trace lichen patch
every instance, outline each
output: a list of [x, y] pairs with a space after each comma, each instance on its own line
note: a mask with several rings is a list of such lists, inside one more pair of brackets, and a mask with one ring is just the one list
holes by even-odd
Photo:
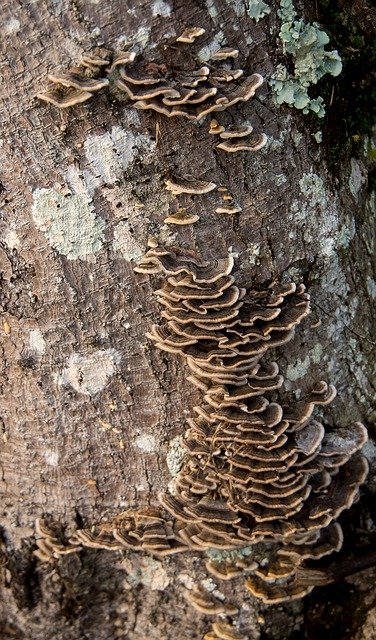
[[136, 134], [130, 129], [125, 130], [120, 127], [116, 126], [109, 131], [103, 134], [89, 136], [84, 143], [85, 152], [88, 163], [88, 169], [84, 170], [83, 173], [88, 190], [88, 192], [92, 194], [96, 188], [104, 184], [114, 184], [132, 164], [138, 155], [143, 155], [143, 162], [150, 162], [151, 152], [155, 149], [155, 144], [147, 134]]
[[116, 371], [121, 358], [121, 354], [114, 349], [108, 349], [106, 350], [99, 350], [85, 356], [77, 353], [71, 355], [68, 362], [68, 366], [64, 369], [57, 379], [58, 384], [62, 386], [70, 386], [80, 393], [91, 396], [96, 394], [105, 388], [111, 377]]
[[113, 247], [115, 251], [120, 252], [123, 257], [128, 260], [138, 260], [143, 255], [144, 249], [131, 232], [129, 224], [125, 221], [121, 221], [115, 226], [114, 231]]
[[141, 450], [147, 453], [151, 453], [157, 450], [158, 444], [156, 439], [153, 435], [142, 434], [135, 438], [135, 445]]
[[88, 197], [83, 194], [75, 195], [64, 195], [53, 189], [38, 188], [33, 191], [33, 200], [32, 213], [34, 221], [38, 229], [43, 231], [51, 246], [69, 259], [74, 260], [79, 258], [84, 259], [100, 250], [103, 243], [103, 233], [105, 225], [104, 221], [96, 215], [93, 207]]
[[29, 337], [29, 347], [31, 351], [42, 356], [45, 352], [46, 348], [46, 343], [42, 333], [40, 329], [30, 330]]
[[152, 13], [153, 17], [161, 16], [162, 17], [167, 17], [171, 15], [172, 9], [169, 3], [168, 3], [163, 0], [155, 0], [152, 4]]

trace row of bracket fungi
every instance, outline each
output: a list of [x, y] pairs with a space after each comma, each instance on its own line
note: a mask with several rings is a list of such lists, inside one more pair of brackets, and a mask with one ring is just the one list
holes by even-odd
[[[81, 64], [66, 71], [48, 74], [49, 87], [36, 97], [60, 108], [67, 108], [87, 101], [96, 93], [109, 85], [111, 80], [121, 92], [125, 93], [135, 108], [143, 110], [153, 110], [168, 117], [182, 116], [191, 120], [199, 120], [210, 113], [223, 111], [238, 103], [250, 100], [263, 82], [263, 78], [258, 72], [244, 77], [244, 69], [232, 69], [229, 60], [233, 61], [238, 55], [238, 50], [228, 47], [224, 47], [213, 53], [208, 63], [202, 65], [192, 56], [184, 56], [184, 68], [171, 66], [165, 63], [145, 60], [138, 60], [135, 51], [125, 51], [115, 54], [105, 48], [95, 48], [92, 53], [83, 56]], [[248, 140], [238, 141], [230, 140], [236, 135], [234, 130], [227, 135], [222, 135], [224, 141], [218, 147], [231, 152], [238, 150], [256, 150], [264, 145], [267, 139], [262, 134], [249, 137], [253, 131], [250, 127], [246, 133], [241, 131], [237, 137], [247, 136]], [[180, 37], [176, 42], [188, 42]], [[211, 133], [215, 133], [212, 126]]]
[[[226, 580], [244, 574], [246, 590], [269, 604], [302, 597], [320, 583], [320, 572], [306, 565], [342, 548], [342, 532], [337, 520], [342, 511], [349, 508], [358, 497], [358, 491], [367, 474], [367, 462], [359, 452], [368, 437], [361, 422], [326, 434], [323, 426], [312, 418], [313, 407], [330, 403], [335, 395], [335, 388], [320, 381], [307, 396], [286, 407], [265, 397], [281, 388], [283, 379], [275, 362], [262, 364], [261, 359], [269, 349], [286, 343], [293, 337], [295, 328], [309, 312], [309, 298], [302, 285], [280, 284], [260, 292], [238, 287], [232, 274], [233, 259], [231, 255], [209, 264], [192, 252], [155, 246], [147, 252], [135, 269], [139, 273], [153, 274], [164, 272], [167, 281], [156, 292], [162, 311], [163, 324], [152, 326], [147, 335], [158, 348], [183, 357], [190, 371], [188, 378], [203, 394], [203, 402], [195, 408], [183, 438], [187, 454], [180, 472], [175, 479], [173, 492], [168, 491], [159, 497], [168, 518], [159, 507], [125, 512], [113, 521], [91, 529], [77, 531], [66, 548], [58, 540], [45, 542], [47, 528], [38, 542], [39, 551], [54, 556], [76, 551], [80, 545], [94, 548], [146, 550], [160, 557], [191, 549], [202, 551], [215, 548], [222, 551], [239, 550], [256, 543], [266, 543], [268, 562], [260, 564], [244, 557], [219, 561], [207, 560], [206, 567], [213, 576]], [[197, 590], [187, 596], [200, 612], [231, 615], [232, 608]]]

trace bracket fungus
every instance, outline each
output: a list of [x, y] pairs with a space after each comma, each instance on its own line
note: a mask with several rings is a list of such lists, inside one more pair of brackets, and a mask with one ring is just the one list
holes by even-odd
[[229, 47], [223, 47], [218, 50], [211, 55], [211, 60], [225, 60], [229, 58], [237, 58], [239, 54], [239, 52], [237, 49]]
[[[173, 518], [176, 538], [188, 548], [230, 550], [261, 542], [273, 543], [267, 564], [262, 566], [249, 562], [245, 577], [246, 589], [266, 602], [275, 603], [302, 597], [314, 588], [317, 572], [305, 567], [305, 562], [315, 560], [340, 549], [342, 542], [342, 529], [336, 521], [341, 512], [352, 505], [367, 474], [367, 463], [359, 452], [367, 438], [366, 428], [360, 423], [326, 434], [323, 426], [311, 417], [315, 406], [329, 404], [335, 395], [334, 387], [321, 381], [303, 398], [290, 407], [267, 400], [267, 394], [280, 388], [284, 382], [276, 363], [262, 364], [261, 357], [272, 347], [286, 343], [293, 337], [295, 328], [310, 311], [309, 297], [303, 285], [275, 285], [265, 291], [255, 291], [237, 287], [232, 274], [233, 259], [230, 255], [212, 264], [205, 262], [192, 252], [160, 247], [148, 251], [135, 270], [144, 273], [164, 272], [167, 281], [156, 293], [163, 310], [164, 325], [152, 327], [147, 335], [159, 349], [182, 356], [190, 370], [189, 380], [203, 392], [203, 403], [195, 408], [183, 440], [188, 453], [175, 482], [173, 495], [169, 492], [160, 495], [160, 503]], [[208, 561], [207, 568], [216, 576], [231, 577], [242, 572], [242, 566], [227, 567]]]
[[172, 179], [166, 180], [165, 184], [167, 190], [172, 192], [173, 195], [189, 194], [194, 195], [200, 195], [208, 193], [215, 189], [217, 185], [213, 182], [200, 180], [196, 179], [191, 176], [183, 177], [176, 177]]
[[200, 27], [187, 27], [183, 32], [177, 39], [176, 37], [176, 42], [179, 42], [191, 44], [194, 43], [195, 39], [205, 33], [205, 29]]
[[216, 145], [216, 148], [232, 153], [242, 151], [257, 151], [261, 149], [266, 145], [267, 141], [267, 136], [263, 133], [261, 134], [257, 134], [251, 137], [251, 139], [245, 140], [243, 137], [239, 140], [227, 140]]
[[175, 212], [170, 214], [164, 219], [164, 223], [179, 225], [187, 225], [195, 223], [199, 220], [199, 216], [196, 214], [190, 213], [184, 208], [180, 208]]

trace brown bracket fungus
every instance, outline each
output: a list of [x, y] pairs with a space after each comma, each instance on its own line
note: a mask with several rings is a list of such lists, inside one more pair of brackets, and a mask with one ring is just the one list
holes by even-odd
[[168, 215], [164, 220], [164, 223], [170, 224], [181, 225], [187, 225], [195, 223], [199, 220], [199, 216], [195, 214], [187, 212], [183, 207], [177, 211]]
[[199, 195], [208, 193], [215, 189], [217, 185], [213, 182], [198, 180], [190, 176], [184, 178], [180, 177], [176, 177], [172, 179], [165, 182], [166, 188], [167, 190], [172, 192], [173, 195], [188, 194], [195, 195]]
[[[249, 561], [245, 586], [254, 595], [267, 602], [274, 603], [302, 597], [315, 586], [316, 573], [304, 566], [304, 562], [315, 560], [340, 549], [342, 542], [342, 531], [336, 520], [340, 513], [351, 506], [367, 473], [367, 464], [359, 452], [368, 436], [361, 423], [326, 434], [322, 425], [311, 418], [315, 405], [327, 405], [335, 396], [335, 389], [322, 381], [292, 408], [268, 401], [265, 394], [281, 387], [283, 380], [275, 363], [262, 365], [261, 358], [270, 347], [286, 343], [292, 338], [295, 328], [309, 312], [309, 299], [303, 285], [281, 285], [259, 292], [237, 288], [231, 273], [233, 260], [230, 256], [211, 266], [191, 252], [159, 248], [149, 250], [137, 267], [137, 271], [155, 273], [158, 268], [168, 278], [157, 294], [165, 324], [160, 327], [154, 326], [147, 335], [159, 348], [183, 356], [192, 374], [188, 379], [204, 393], [203, 403], [195, 408], [184, 437], [187, 456], [175, 482], [174, 495], [167, 493], [160, 496], [161, 503], [175, 520], [175, 536], [187, 547], [204, 550], [210, 548], [229, 550], [264, 541], [274, 543], [267, 565], [261, 567]], [[218, 577], [229, 578], [245, 571], [244, 567], [220, 565], [210, 562], [206, 566]]]
[[246, 140], [242, 139], [239, 141], [235, 140], [231, 140], [224, 142], [219, 143], [216, 147], [217, 149], [221, 149], [227, 152], [233, 153], [243, 151], [256, 151], [262, 149], [266, 145], [267, 141], [267, 136], [263, 133], [252, 136], [252, 140]]
[[250, 135], [253, 131], [253, 127], [250, 125], [246, 125], [232, 124], [227, 129], [220, 133], [220, 138], [224, 139], [239, 138], [244, 137]]
[[177, 39], [176, 37], [176, 42], [179, 42], [191, 44], [194, 43], [195, 39], [205, 33], [205, 29], [198, 27], [187, 27], [183, 32]]
[[237, 58], [239, 54], [239, 52], [237, 49], [229, 47], [224, 47], [214, 52], [211, 56], [211, 60], [224, 60], [230, 58]]

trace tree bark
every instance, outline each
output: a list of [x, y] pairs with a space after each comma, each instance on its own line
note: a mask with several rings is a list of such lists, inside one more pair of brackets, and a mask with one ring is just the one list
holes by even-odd
[[[148, 238], [197, 250], [207, 260], [234, 252], [236, 282], [257, 288], [282, 279], [305, 283], [313, 301], [313, 311], [289, 344], [278, 349], [277, 361], [285, 378], [284, 396], [297, 397], [322, 378], [335, 384], [339, 396], [320, 416], [329, 428], [361, 421], [370, 427], [373, 421], [371, 364], [372, 298], [376, 291], [371, 269], [373, 199], [367, 189], [368, 162], [363, 154], [346, 159], [335, 175], [328, 163], [328, 144], [319, 145], [312, 135], [321, 125], [289, 107], [276, 107], [266, 84], [253, 100], [216, 115], [223, 126], [245, 120], [269, 137], [267, 147], [256, 153], [227, 154], [216, 149], [217, 139], [207, 133], [210, 117], [198, 123], [135, 110], [112, 86], [85, 104], [61, 111], [36, 99], [51, 72], [72, 66], [96, 44], [114, 50], [136, 45], [142, 57], [171, 64], [175, 58], [174, 41], [187, 25], [205, 27], [205, 36], [191, 49], [196, 53], [214, 42], [239, 48], [242, 69], [269, 77], [281, 54], [276, 2], [270, 2], [272, 12], [257, 24], [247, 16], [243, 2], [182, 0], [94, 1], [13, 0], [3, 8], [0, 113], [3, 129], [0, 157], [2, 169], [0, 271], [2, 289], [1, 464], [2, 590], [1, 639], [69, 640], [201, 638], [209, 628], [209, 618], [197, 614], [184, 599], [184, 588], [207, 579], [203, 558], [195, 551], [161, 560], [143, 554], [88, 550], [44, 565], [33, 555], [35, 519], [48, 516], [71, 531], [108, 520], [126, 509], [158, 504], [158, 495], [170, 482], [180, 455], [179, 437], [199, 396], [186, 379], [187, 371], [179, 359], [156, 350], [144, 335], [160, 315], [153, 293], [159, 279], [133, 273], [134, 262], [145, 252]], [[230, 585], [216, 584], [218, 591], [235, 593], [240, 609], [240, 621], [249, 638], [337, 637], [333, 627], [348, 607], [340, 638], [371, 638], [375, 596], [367, 582], [373, 575], [370, 569], [363, 581], [319, 589], [304, 600], [278, 607], [266, 607], [245, 593], [241, 580]], [[188, 174], [226, 187], [243, 208], [239, 215], [217, 214], [220, 192], [180, 200], [201, 219], [196, 224], [177, 228], [162, 222], [177, 201], [164, 187], [164, 179]], [[348, 554], [370, 542], [375, 533], [368, 496], [374, 485], [374, 447], [367, 445], [372, 474], [360, 504], [344, 520]], [[319, 619], [328, 612], [330, 602], [334, 618]], [[334, 102], [339, 99], [334, 79]], [[367, 616], [363, 629], [358, 621]]]

